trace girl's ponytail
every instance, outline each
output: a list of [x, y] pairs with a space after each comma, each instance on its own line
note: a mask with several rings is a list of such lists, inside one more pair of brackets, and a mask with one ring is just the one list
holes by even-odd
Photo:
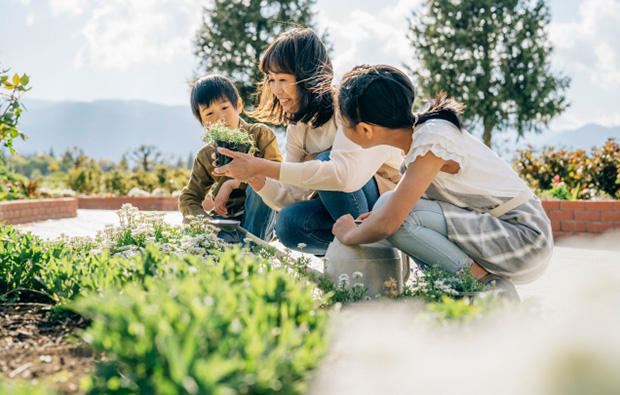
[[447, 93], [442, 91], [433, 98], [428, 99], [427, 107], [424, 111], [415, 115], [416, 120], [413, 126], [420, 125], [429, 120], [434, 119], [441, 119], [450, 122], [460, 130], [464, 129], [463, 128], [462, 122], [459, 116], [464, 106], [463, 104], [451, 98], [447, 98]]

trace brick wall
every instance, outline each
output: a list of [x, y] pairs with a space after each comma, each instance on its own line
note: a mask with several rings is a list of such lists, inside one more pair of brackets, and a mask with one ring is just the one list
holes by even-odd
[[19, 224], [46, 220], [50, 219], [69, 218], [77, 216], [78, 202], [76, 198], [58, 198], [54, 199], [48, 199], [26, 200], [0, 202], [0, 222], [6, 221], [7, 224]]
[[123, 204], [129, 203], [141, 210], [174, 211], [178, 209], [178, 197], [140, 197], [116, 196], [114, 197], [78, 197], [78, 205], [80, 209], [92, 209], [115, 210], [120, 209]]
[[591, 236], [607, 232], [620, 232], [620, 201], [543, 201], [542, 203], [545, 210], [551, 221], [553, 232], [556, 239], [568, 236], [579, 236], [586, 235]]

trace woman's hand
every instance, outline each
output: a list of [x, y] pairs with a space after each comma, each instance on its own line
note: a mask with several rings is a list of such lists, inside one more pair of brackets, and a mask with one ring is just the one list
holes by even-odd
[[217, 195], [214, 201], [214, 210], [218, 215], [223, 216], [228, 214], [227, 210], [225, 207], [226, 203], [228, 200], [233, 189], [238, 188], [240, 184], [239, 180], [229, 180], [223, 183], [219, 190]]
[[236, 179], [243, 182], [246, 182], [256, 175], [257, 163], [260, 160], [248, 154], [229, 150], [225, 148], [219, 147], [217, 149], [219, 153], [233, 158], [233, 161], [226, 165], [214, 169], [213, 174], [217, 176], [225, 176]]
[[357, 228], [357, 227], [353, 218], [351, 215], [347, 214], [339, 218], [334, 225], [332, 229], [332, 232], [335, 236], [343, 245], [348, 245], [355, 244], [350, 242], [350, 237]]

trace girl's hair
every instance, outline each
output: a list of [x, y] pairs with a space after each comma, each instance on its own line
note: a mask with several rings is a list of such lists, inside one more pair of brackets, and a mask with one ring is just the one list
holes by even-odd
[[426, 109], [417, 115], [412, 112], [412, 108], [415, 98], [414, 88], [409, 78], [401, 71], [391, 66], [383, 65], [372, 66], [368, 65], [361, 65], [354, 68], [344, 75], [336, 94], [340, 113], [349, 126], [353, 127], [361, 122], [365, 122], [393, 129], [400, 128], [407, 128], [421, 124], [431, 119], [441, 119], [451, 122], [460, 130], [463, 126], [459, 116], [464, 106], [460, 103], [447, 97], [445, 92], [441, 92], [434, 98], [429, 99]]
[[221, 75], [208, 75], [196, 80], [192, 85], [190, 96], [190, 103], [192, 111], [196, 118], [200, 120], [201, 118], [199, 105], [203, 105], [209, 107], [215, 100], [229, 100], [236, 108], [239, 98], [239, 94], [237, 89], [231, 80]]
[[[314, 127], [322, 126], [332, 117], [334, 112], [332, 92], [317, 89], [327, 81], [331, 84], [333, 77], [332, 65], [326, 47], [317, 35], [310, 28], [295, 28], [279, 35], [269, 46], [260, 63], [260, 69], [265, 75], [264, 80], [258, 85], [257, 94], [261, 94], [257, 108], [249, 114], [260, 121], [276, 124], [301, 122], [310, 124]], [[269, 85], [268, 73], [282, 73], [294, 75], [297, 83], [299, 109], [295, 114], [286, 114]]]

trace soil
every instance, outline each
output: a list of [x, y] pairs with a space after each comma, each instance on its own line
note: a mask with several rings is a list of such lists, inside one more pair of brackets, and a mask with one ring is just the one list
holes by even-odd
[[79, 330], [87, 326], [87, 322], [80, 316], [73, 314], [52, 314], [49, 305], [33, 303], [24, 303], [20, 304], [0, 304], [0, 376], [7, 381], [17, 379], [33, 382], [51, 382], [54, 389], [66, 393], [79, 393], [79, 379], [94, 370], [95, 361], [100, 359], [78, 336]]

